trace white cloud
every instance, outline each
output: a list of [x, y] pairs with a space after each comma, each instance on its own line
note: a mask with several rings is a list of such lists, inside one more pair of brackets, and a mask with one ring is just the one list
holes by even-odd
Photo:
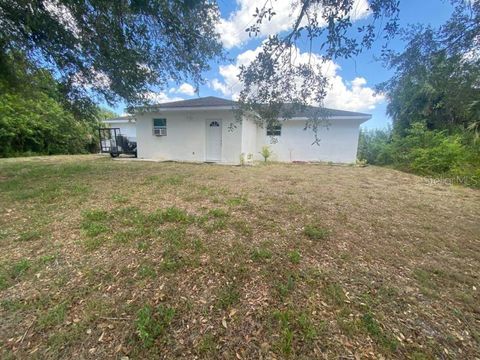
[[169, 91], [169, 93], [175, 93], [184, 94], [190, 96], [196, 95], [195, 94], [195, 88], [191, 85], [187, 83], [183, 83], [177, 88], [171, 88]]
[[[308, 52], [302, 52], [295, 47], [296, 55], [293, 56], [295, 64], [307, 63], [310, 61], [314, 64], [320, 64], [323, 74], [329, 81], [329, 86], [326, 97], [324, 101], [324, 105], [331, 108], [354, 111], [360, 111], [373, 110], [376, 105], [385, 100], [383, 94], [376, 94], [372, 88], [366, 86], [367, 80], [362, 77], [356, 77], [350, 81], [345, 81], [338, 73], [341, 67], [331, 60], [323, 61], [321, 57], [317, 54], [311, 54], [311, 57]], [[239, 71], [241, 65], [247, 65], [252, 62], [261, 49], [260, 45], [257, 49], [246, 51], [238, 55], [235, 64], [220, 66], [219, 71], [222, 79], [215, 78], [210, 82], [210, 86], [215, 90], [233, 99], [237, 99], [242, 88], [242, 84], [238, 78]]]
[[183, 98], [179, 97], [171, 97], [167, 94], [164, 92], [156, 92], [150, 91], [143, 94], [142, 93], [142, 97], [146, 100], [156, 104], [170, 102], [175, 101], [184, 100]]
[[[256, 22], [254, 15], [255, 9], [260, 6], [258, 0], [237, 0], [237, 4], [238, 10], [231, 13], [228, 19], [221, 19], [217, 27], [217, 31], [220, 35], [223, 45], [228, 49], [239, 46], [249, 39], [249, 34], [244, 30]], [[290, 30], [294, 19], [299, 14], [301, 2], [296, 0], [283, 0], [272, 3], [276, 14], [269, 21], [265, 20], [260, 27], [260, 31], [259, 36], [266, 37], [283, 31]], [[355, 0], [351, 14], [351, 17], [353, 21], [366, 17], [369, 13], [368, 4], [368, 0]], [[321, 11], [317, 9], [317, 14]], [[319, 25], [324, 26], [324, 22]]]

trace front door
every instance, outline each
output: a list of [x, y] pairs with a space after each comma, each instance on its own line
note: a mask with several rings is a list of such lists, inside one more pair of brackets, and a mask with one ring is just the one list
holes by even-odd
[[207, 120], [206, 125], [206, 161], [213, 162], [221, 161], [222, 139], [222, 124], [221, 120]]

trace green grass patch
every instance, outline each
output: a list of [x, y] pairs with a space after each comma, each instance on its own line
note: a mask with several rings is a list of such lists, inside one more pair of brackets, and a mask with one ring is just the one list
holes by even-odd
[[161, 305], [154, 307], [145, 304], [138, 312], [135, 324], [138, 336], [144, 347], [148, 348], [153, 346], [159, 337], [167, 335], [167, 331], [175, 314], [175, 309]]
[[362, 326], [371, 337], [375, 340], [377, 344], [383, 348], [393, 352], [397, 349], [399, 345], [397, 340], [392, 336], [388, 336], [382, 328], [378, 322], [371, 313], [366, 313], [361, 317], [361, 322]]
[[41, 329], [43, 329], [54, 326], [59, 325], [63, 323], [68, 309], [68, 305], [65, 301], [47, 310], [47, 312], [39, 316], [38, 320], [38, 324]]
[[272, 258], [273, 254], [270, 250], [264, 247], [258, 247], [254, 249], [253, 249], [251, 253], [251, 259], [254, 261], [259, 262], [263, 262], [268, 260]]
[[313, 240], [321, 240], [325, 239], [329, 236], [330, 232], [326, 229], [315, 225], [306, 225], [304, 228], [304, 234], [309, 238]]
[[218, 293], [217, 300], [218, 307], [222, 309], [227, 309], [240, 301], [240, 293], [238, 288], [235, 283], [231, 283], [221, 288], [220, 292]]
[[301, 260], [301, 255], [299, 251], [295, 250], [291, 251], [288, 254], [289, 261], [293, 264], [299, 264]]
[[344, 291], [340, 285], [336, 283], [332, 283], [325, 286], [324, 291], [323, 291], [330, 303], [334, 304], [335, 305], [343, 305], [346, 299], [346, 296]]
[[138, 270], [138, 275], [141, 279], [148, 278], [155, 278], [157, 274], [155, 268], [150, 264], [145, 263], [140, 266]]
[[305, 312], [299, 312], [289, 309], [285, 310], [275, 310], [273, 313], [273, 317], [277, 323], [280, 329], [279, 339], [277, 342], [276, 347], [283, 355], [290, 356], [294, 351], [295, 338], [297, 338], [303, 342], [312, 343], [317, 336], [317, 332], [313, 323], [309, 315]]
[[296, 278], [294, 274], [288, 274], [286, 280], [282, 282], [278, 282], [275, 286], [276, 291], [281, 301], [284, 301], [289, 294], [295, 289], [296, 282]]
[[217, 343], [214, 335], [210, 333], [206, 333], [202, 338], [199, 343], [197, 347], [197, 350], [201, 356], [214, 356], [216, 353], [216, 349]]
[[43, 234], [41, 231], [37, 230], [29, 230], [25, 232], [23, 232], [21, 233], [18, 239], [19, 242], [26, 242], [33, 241], [41, 239], [41, 238]]

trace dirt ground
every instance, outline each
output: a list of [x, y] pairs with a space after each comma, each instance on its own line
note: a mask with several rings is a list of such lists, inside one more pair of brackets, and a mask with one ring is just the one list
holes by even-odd
[[301, 164], [268, 164], [249, 167], [114, 160], [99, 156], [58, 156], [0, 160], [0, 358], [78, 359], [209, 358], [235, 359], [410, 358], [418, 359], [445, 358], [480, 358], [480, 191], [432, 182], [427, 179], [384, 168]]

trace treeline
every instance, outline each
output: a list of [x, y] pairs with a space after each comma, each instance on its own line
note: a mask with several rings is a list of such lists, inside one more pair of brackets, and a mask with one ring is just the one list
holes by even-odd
[[94, 152], [98, 151], [98, 127], [101, 121], [108, 117], [116, 115], [99, 108], [94, 104], [88, 101], [82, 104], [70, 100], [62, 90], [62, 86], [57, 82], [48, 70], [38, 68], [27, 60], [20, 52], [11, 52], [7, 55], [0, 51], [0, 156], [5, 157], [39, 154], [72, 154]]
[[480, 187], [480, 141], [476, 141], [476, 135], [470, 131], [460, 130], [452, 132], [444, 130], [428, 130], [424, 122], [416, 122], [407, 129], [405, 135], [400, 135], [390, 128], [382, 130], [362, 130], [360, 135], [359, 148], [359, 158], [370, 164], [391, 166], [400, 170], [426, 176], [442, 178], [449, 182], [474, 187]]
[[480, 187], [480, 52], [476, 45], [480, 30], [480, 4], [473, 4], [475, 12], [455, 12], [447, 23], [438, 29], [413, 27], [403, 33], [408, 46], [402, 53], [386, 53], [384, 59], [388, 67], [395, 70], [394, 77], [379, 86], [379, 90], [386, 94], [388, 101], [387, 112], [393, 120], [393, 127], [383, 130], [362, 131], [359, 144], [359, 158], [372, 164], [393, 166], [398, 169], [423, 175], [446, 178], [453, 182], [458, 182], [471, 186]]

